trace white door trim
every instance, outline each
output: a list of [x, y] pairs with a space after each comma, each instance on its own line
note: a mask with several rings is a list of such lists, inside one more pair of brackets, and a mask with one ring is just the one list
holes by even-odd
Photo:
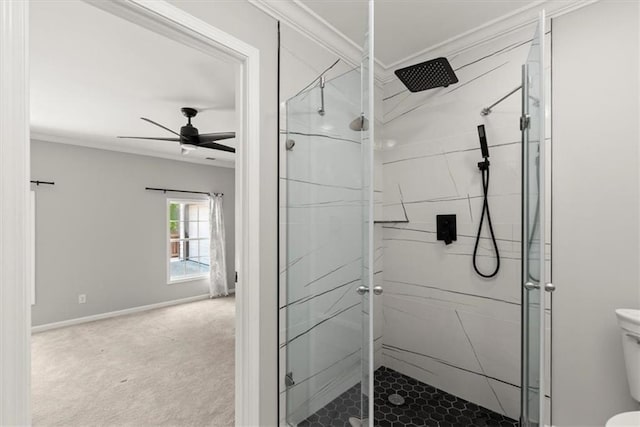
[[[218, 52], [220, 58], [239, 65], [236, 105], [241, 119], [237, 126], [236, 179], [236, 248], [238, 263], [238, 282], [236, 288], [236, 381], [235, 406], [236, 426], [259, 425], [259, 366], [260, 306], [259, 302], [260, 170], [260, 89], [259, 50], [164, 1], [154, 0], [119, 0], [115, 1], [85, 0], [97, 7], [211, 54]], [[30, 292], [28, 282], [29, 255], [26, 238], [28, 234], [29, 154], [29, 138], [28, 1], [0, 1], [0, 236], [0, 364], [0, 425], [30, 425]]]
[[19, 1], [0, 1], [0, 245], [0, 425], [30, 425], [30, 327], [31, 293], [29, 283], [30, 256], [27, 241], [29, 226], [29, 134], [28, 25], [28, 3]]

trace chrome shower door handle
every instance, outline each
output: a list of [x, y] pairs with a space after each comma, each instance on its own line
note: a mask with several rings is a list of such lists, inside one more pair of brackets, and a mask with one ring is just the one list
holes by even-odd
[[[369, 289], [367, 286], [361, 285], [356, 290], [356, 291], [359, 295], [363, 295], [371, 291]], [[373, 289], [373, 293], [376, 295], [381, 295], [383, 292], [383, 288], [380, 286], [375, 286]]]
[[[540, 288], [540, 284], [531, 282], [526, 282], [524, 285], [525, 288], [529, 290], [538, 289]], [[545, 283], [544, 288], [545, 292], [551, 292], [555, 291], [556, 287], [553, 283], [549, 282], [550, 283]]]

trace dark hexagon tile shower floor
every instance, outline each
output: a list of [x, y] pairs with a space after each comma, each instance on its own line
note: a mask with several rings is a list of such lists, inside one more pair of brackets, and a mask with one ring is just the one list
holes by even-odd
[[[517, 421], [452, 395], [385, 367], [380, 367], [374, 374], [374, 387], [376, 395], [374, 404], [375, 426], [407, 426], [451, 427], [456, 426], [495, 426], [518, 427]], [[301, 427], [351, 427], [348, 417], [360, 417], [360, 384], [358, 384], [297, 425]], [[399, 407], [388, 402], [388, 396], [395, 393], [401, 395], [406, 401]]]

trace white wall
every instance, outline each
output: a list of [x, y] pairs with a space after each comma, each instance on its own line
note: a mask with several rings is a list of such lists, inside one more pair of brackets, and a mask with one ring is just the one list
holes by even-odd
[[[520, 378], [521, 258], [520, 254], [521, 200], [521, 177], [520, 92], [495, 107], [491, 115], [482, 118], [480, 111], [521, 84], [521, 68], [530, 50], [535, 27], [527, 27], [450, 54], [446, 45], [429, 57], [447, 56], [460, 81], [448, 87], [410, 94], [397, 78], [385, 86], [384, 116], [384, 138], [396, 141], [396, 146], [383, 150], [384, 220], [404, 219], [400, 197], [401, 189], [410, 223], [385, 224], [384, 231], [383, 364], [392, 369], [517, 420], [520, 412]], [[490, 153], [491, 171], [489, 203], [501, 259], [501, 269], [495, 278], [483, 279], [472, 268], [472, 256], [482, 208], [482, 179], [476, 163], [482, 161], [476, 128], [485, 124]], [[437, 214], [456, 214], [458, 239], [449, 246], [436, 239], [436, 218]], [[486, 273], [494, 271], [495, 257], [485, 218], [477, 265]]]
[[616, 308], [640, 308], [638, 179], [639, 59], [639, 8], [637, 2], [602, 1], [553, 20], [553, 275], [557, 289], [553, 295], [553, 424], [559, 426], [602, 426], [610, 416], [620, 412], [640, 409], [630, 396], [626, 378], [620, 336], [614, 312]]
[[[36, 303], [32, 310], [32, 322], [34, 326], [199, 295], [208, 293], [208, 278], [167, 285], [167, 198], [204, 198], [200, 196], [145, 191], [146, 186], [224, 193], [228, 286], [234, 289], [234, 203], [234, 169], [217, 167], [61, 144], [33, 141], [31, 153], [32, 163], [32, 179], [55, 181], [55, 186], [34, 186], [36, 193]], [[78, 294], [86, 294], [87, 303], [78, 305]]]

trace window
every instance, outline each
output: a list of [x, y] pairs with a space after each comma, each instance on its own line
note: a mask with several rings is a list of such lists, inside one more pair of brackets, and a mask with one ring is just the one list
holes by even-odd
[[210, 258], [209, 254], [210, 246], [209, 211], [208, 201], [190, 200], [168, 200], [168, 207], [168, 274], [169, 283], [196, 279], [209, 276], [210, 268]]

